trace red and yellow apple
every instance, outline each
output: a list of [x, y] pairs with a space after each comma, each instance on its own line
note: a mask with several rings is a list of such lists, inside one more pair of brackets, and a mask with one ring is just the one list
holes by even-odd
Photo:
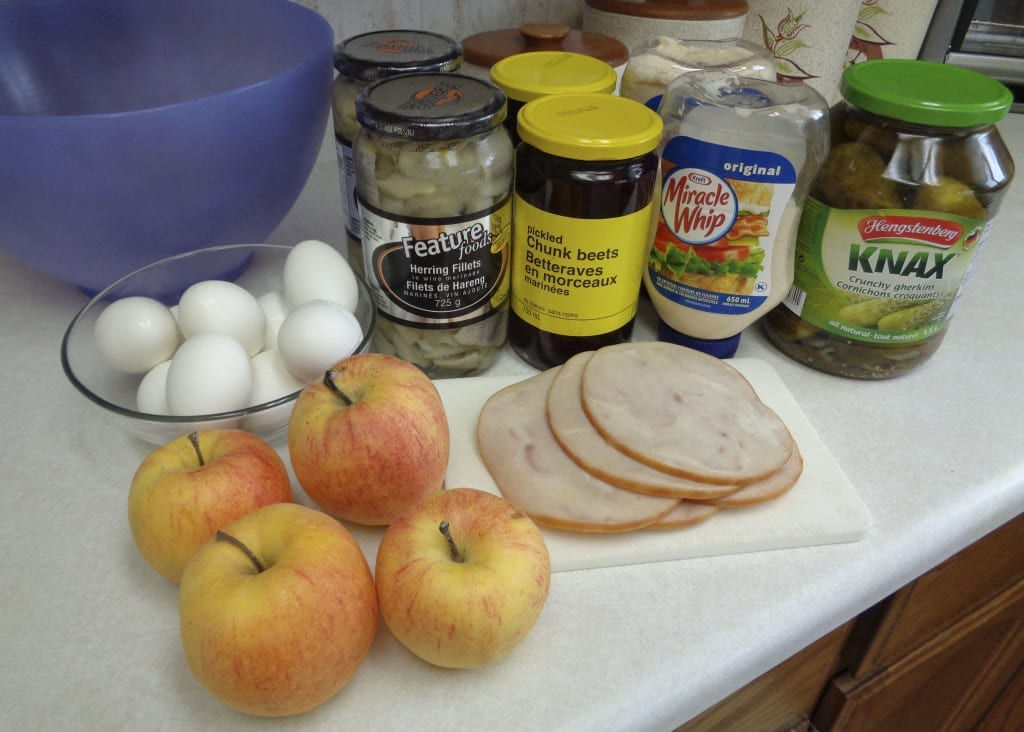
[[547, 546], [536, 524], [513, 505], [497, 495], [470, 488], [457, 488], [430, 495], [389, 525], [382, 537], [376, 557], [375, 579], [382, 618], [397, 640], [421, 659], [438, 666], [454, 668], [478, 668], [507, 656], [529, 633], [540, 614], [548, 594], [551, 572]]
[[136, 546], [147, 563], [171, 582], [179, 582], [184, 566], [198, 547], [211, 537], [217, 529], [261, 506], [292, 501], [290, 481], [284, 461], [267, 442], [255, 434], [236, 429], [215, 429], [188, 433], [152, 450], [137, 468], [130, 485], [128, 500], [129, 525]]
[[180, 629], [187, 664], [196, 678], [213, 696], [234, 709], [253, 715], [276, 717], [303, 713], [323, 703], [348, 684], [367, 654], [376, 635], [378, 608], [373, 580], [368, 563], [350, 532], [338, 521], [317, 510], [293, 503], [264, 506], [222, 528], [196, 552], [182, 576], [179, 595]]
[[292, 466], [299, 484], [314, 503], [333, 516], [364, 525], [386, 525], [425, 496], [442, 490], [448, 463], [451, 437], [444, 405], [433, 382], [414, 364], [391, 355], [371, 353], [354, 355], [340, 361], [325, 373], [324, 378], [308, 385], [297, 398], [288, 426], [288, 449]]

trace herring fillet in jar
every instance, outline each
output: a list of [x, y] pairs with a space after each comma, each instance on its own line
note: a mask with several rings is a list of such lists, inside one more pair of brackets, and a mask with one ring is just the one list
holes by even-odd
[[460, 74], [414, 74], [380, 81], [363, 90], [356, 103], [361, 128], [354, 143], [357, 194], [362, 213], [363, 264], [379, 315], [374, 336], [375, 349], [407, 359], [435, 378], [476, 374], [492, 364], [505, 341], [508, 306], [513, 148], [503, 121], [506, 113], [506, 95], [488, 82]]
[[974, 71], [925, 61], [888, 59], [857, 64], [844, 71], [841, 88], [844, 101], [833, 113], [833, 145], [814, 184], [800, 224], [794, 285], [786, 299], [762, 321], [768, 338], [784, 353], [818, 370], [850, 378], [883, 379], [904, 374], [924, 362], [939, 348], [976, 257], [986, 242], [1002, 197], [1013, 176], [1013, 161], [994, 124], [1008, 112], [1013, 96], [1001, 83]]
[[338, 163], [342, 189], [343, 218], [348, 235], [358, 241], [361, 235], [360, 217], [355, 196], [355, 183], [352, 144], [359, 127], [355, 109], [356, 97], [363, 88], [376, 81], [402, 74], [432, 72], [449, 72], [457, 70], [462, 63], [463, 51], [461, 44], [449, 37], [425, 31], [396, 29], [363, 33], [343, 40], [333, 48], [334, 64], [338, 74], [332, 86], [332, 113]]

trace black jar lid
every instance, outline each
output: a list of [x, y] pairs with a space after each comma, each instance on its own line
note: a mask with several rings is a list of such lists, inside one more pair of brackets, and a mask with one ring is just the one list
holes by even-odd
[[450, 72], [460, 67], [463, 59], [463, 47], [457, 40], [441, 34], [417, 30], [399, 29], [369, 32], [351, 37], [334, 46], [334, 66], [340, 74], [353, 79], [369, 82], [401, 74], [423, 72]]
[[458, 73], [403, 74], [375, 82], [361, 91], [356, 100], [356, 116], [363, 128], [387, 136], [408, 140], [450, 140], [484, 133], [500, 125], [506, 115], [506, 96], [502, 91], [489, 82]]

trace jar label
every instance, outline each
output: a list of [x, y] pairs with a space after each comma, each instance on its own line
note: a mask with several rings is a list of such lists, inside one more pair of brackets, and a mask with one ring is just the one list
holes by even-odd
[[783, 303], [796, 315], [822, 330], [855, 341], [874, 344], [903, 344], [924, 341], [942, 330], [951, 318], [958, 297], [970, 273], [975, 256], [988, 238], [991, 223], [932, 211], [888, 209], [881, 210], [835, 209], [811, 197], [805, 207], [798, 233], [794, 284]]
[[523, 320], [543, 331], [564, 336], [595, 336], [611, 332], [630, 323], [636, 314], [645, 244], [648, 239], [654, 203], [625, 216], [597, 219], [580, 219], [554, 214], [535, 207], [516, 194], [513, 217], [513, 240], [512, 309]]
[[340, 136], [336, 136], [336, 154], [340, 174], [343, 217], [348, 234], [357, 240], [361, 238], [361, 223], [358, 200], [356, 194], [355, 168], [351, 144], [343, 140]]
[[646, 265], [652, 287], [667, 299], [696, 310], [729, 315], [746, 314], [764, 305], [774, 286], [788, 287], [788, 283], [773, 283], [771, 263], [774, 247], [789, 245], [792, 235], [785, 214], [796, 183], [796, 169], [785, 156], [773, 152], [732, 147], [680, 135], [667, 141], [662, 153], [662, 176], [658, 224]]
[[429, 220], [401, 217], [381, 211], [361, 200], [364, 265], [379, 315], [399, 323], [422, 328], [455, 328], [492, 316], [505, 305], [508, 297], [509, 246], [511, 235], [511, 197], [507, 198], [490, 210], [450, 219]]

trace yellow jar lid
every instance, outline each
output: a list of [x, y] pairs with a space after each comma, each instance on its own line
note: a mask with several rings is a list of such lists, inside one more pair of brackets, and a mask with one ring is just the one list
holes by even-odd
[[490, 72], [492, 82], [504, 91], [509, 98], [521, 102], [527, 102], [546, 95], [572, 92], [613, 93], [618, 78], [615, 71], [607, 62], [579, 53], [560, 51], [532, 51], [506, 57], [493, 65]]
[[541, 97], [529, 102], [519, 111], [517, 119], [519, 137], [524, 142], [546, 153], [570, 159], [586, 161], [621, 160], [640, 156], [655, 150], [660, 140], [663, 124], [659, 115], [642, 103], [620, 96], [592, 93], [568, 93]]

